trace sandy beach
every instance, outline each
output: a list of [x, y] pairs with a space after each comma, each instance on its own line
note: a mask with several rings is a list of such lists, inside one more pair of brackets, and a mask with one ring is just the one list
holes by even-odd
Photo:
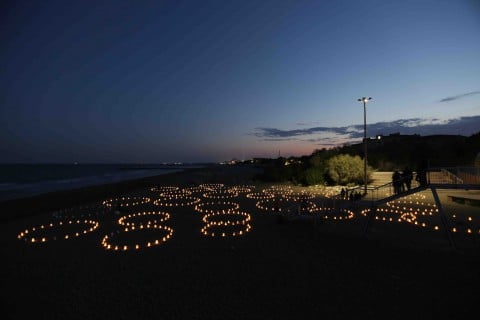
[[[279, 220], [276, 214], [260, 210], [256, 206], [257, 200], [249, 198], [242, 192], [228, 201], [238, 203], [241, 211], [250, 214], [252, 230], [237, 237], [205, 236], [200, 232], [205, 225], [203, 216], [184, 200], [170, 200], [180, 206], [166, 207], [152, 204], [159, 195], [149, 189], [154, 186], [194, 187], [204, 183], [221, 183], [227, 186], [255, 186], [255, 191], [260, 192], [269, 186], [254, 181], [257, 168], [222, 166], [188, 171], [116, 184], [55, 193], [0, 204], [2, 219], [0, 236], [3, 274], [2, 296], [6, 319], [153, 319], [303, 319], [363, 317], [368, 319], [441, 318], [466, 318], [477, 314], [480, 277], [479, 236], [456, 235], [457, 245], [466, 250], [458, 251], [452, 249], [444, 232], [426, 229], [407, 223], [386, 223], [374, 220], [364, 235], [365, 218], [360, 213], [362, 207], [355, 208], [355, 218], [341, 221], [314, 219]], [[164, 211], [171, 216], [158, 224], [173, 229], [173, 235], [163, 243], [147, 248], [147, 243], [163, 237], [167, 231], [158, 229], [138, 230], [126, 234], [118, 223], [119, 217], [146, 211]], [[86, 228], [82, 224], [33, 232], [30, 228], [70, 219], [98, 221], [98, 229], [63, 240], [64, 232], [75, 233]], [[124, 196], [139, 200], [148, 197], [152, 201], [137, 206], [117, 207], [118, 212], [102, 205], [103, 201]], [[44, 235], [47, 239], [45, 244], [16, 239], [24, 229], [30, 229], [30, 234]], [[106, 250], [101, 244], [106, 234], [112, 245], [120, 245], [120, 251]], [[190, 189], [201, 203], [212, 202], [196, 189]], [[131, 218], [137, 223], [146, 223], [146, 218]], [[478, 213], [478, 208], [465, 207], [467, 211]], [[317, 198], [315, 202], [327, 204], [328, 200]], [[121, 251], [123, 244], [128, 244], [129, 250]], [[135, 243], [141, 245], [142, 249], [134, 250]]]

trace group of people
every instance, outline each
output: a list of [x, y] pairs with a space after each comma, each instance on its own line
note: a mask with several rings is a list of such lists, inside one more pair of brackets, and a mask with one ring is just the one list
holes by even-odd
[[403, 192], [408, 191], [411, 189], [411, 185], [413, 178], [413, 174], [412, 170], [408, 167], [407, 166], [403, 172], [399, 172], [398, 170], [395, 170], [392, 176], [392, 181], [394, 192], [394, 194], [398, 194]]
[[[412, 185], [413, 175], [412, 170], [407, 166], [402, 173], [397, 170], [395, 170], [392, 176], [392, 181], [394, 192], [394, 194], [399, 194], [410, 190]], [[417, 172], [415, 180], [418, 182], [421, 187], [427, 184], [426, 171], [422, 170]]]
[[350, 193], [348, 189], [341, 188], [341, 198], [344, 199], [352, 201], [360, 200], [362, 198], [362, 194], [357, 190], [351, 190]]

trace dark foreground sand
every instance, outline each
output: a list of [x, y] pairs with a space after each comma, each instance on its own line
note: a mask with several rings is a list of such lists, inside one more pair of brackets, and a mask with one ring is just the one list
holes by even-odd
[[[478, 317], [478, 300], [480, 296], [480, 259], [476, 249], [463, 254], [451, 250], [444, 234], [424, 232], [411, 226], [374, 223], [367, 237], [362, 236], [364, 218], [357, 218], [348, 222], [314, 224], [310, 221], [278, 222], [275, 216], [255, 210], [255, 201], [241, 196], [237, 200], [242, 210], [252, 214], [253, 231], [239, 238], [207, 238], [201, 235], [201, 215], [191, 208], [161, 209], [171, 213], [171, 220], [165, 223], [174, 229], [174, 237], [159, 247], [137, 251], [113, 252], [105, 250], [99, 245], [103, 235], [119, 229], [114, 223], [118, 217], [112, 211], [93, 216], [100, 221], [100, 228], [92, 233], [75, 239], [32, 245], [16, 239], [17, 233], [26, 228], [51, 221], [52, 215], [41, 211], [58, 205], [47, 202], [57, 199], [65, 206], [93, 203], [120, 193], [135, 195], [147, 194], [148, 187], [155, 184], [186, 185], [207, 182], [241, 183], [251, 181], [252, 173], [247, 169], [212, 168], [207, 170], [177, 174], [91, 191], [64, 193], [23, 201], [15, 212], [13, 203], [3, 204], [2, 211], [9, 206], [13, 213], [1, 224], [2, 290], [3, 319], [298, 319], [340, 318], [393, 319], [418, 318], [430, 319]], [[145, 205], [142, 209], [159, 209]]]

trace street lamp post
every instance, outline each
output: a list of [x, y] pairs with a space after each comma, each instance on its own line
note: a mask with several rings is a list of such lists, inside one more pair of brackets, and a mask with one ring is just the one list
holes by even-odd
[[371, 97], [365, 98], [367, 97], [363, 97], [356, 100], [363, 103], [364, 113], [364, 136], [363, 140], [364, 148], [364, 193], [366, 196], [367, 192], [367, 186], [368, 182], [367, 173], [367, 137], [366, 116], [366, 103], [372, 99]]

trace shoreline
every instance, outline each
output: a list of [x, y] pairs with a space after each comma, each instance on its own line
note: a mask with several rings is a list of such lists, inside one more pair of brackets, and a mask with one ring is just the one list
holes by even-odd
[[[184, 185], [193, 184], [204, 179], [205, 177], [209, 180], [224, 180], [225, 173], [233, 175], [237, 172], [241, 174], [239, 168], [212, 165], [207, 167], [186, 169], [182, 171], [142, 178], [122, 181], [113, 183], [82, 187], [74, 189], [54, 191], [28, 197], [6, 200], [0, 202], [0, 223], [3, 224], [23, 218], [29, 217], [48, 212], [82, 205], [86, 203], [104, 200], [109, 197], [113, 197], [125, 195], [139, 189], [159, 184], [169, 184]], [[232, 171], [228, 173], [225, 171]]]

